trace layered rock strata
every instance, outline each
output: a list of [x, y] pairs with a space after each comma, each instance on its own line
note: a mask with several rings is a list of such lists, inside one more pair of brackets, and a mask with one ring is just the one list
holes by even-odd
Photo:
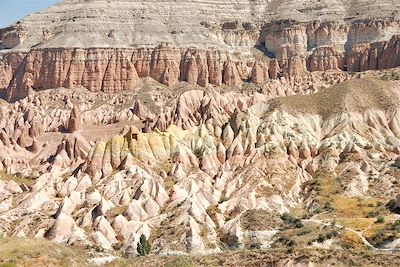
[[[276, 78], [297, 79], [303, 77], [307, 71], [327, 71], [331, 70], [360, 71], [375, 69], [384, 69], [400, 66], [399, 40], [400, 28], [398, 11], [399, 7], [395, 5], [392, 12], [388, 12], [386, 2], [373, 7], [379, 11], [369, 14], [368, 10], [361, 8], [362, 12], [356, 12], [355, 6], [344, 3], [320, 3], [319, 12], [315, 12], [314, 1], [304, 1], [295, 6], [289, 1], [270, 3], [266, 1], [244, 1], [237, 6], [228, 1], [223, 3], [226, 12], [212, 14], [215, 3], [202, 3], [199, 15], [189, 20], [183, 7], [192, 5], [191, 1], [181, 2], [180, 8], [154, 1], [151, 6], [135, 1], [110, 1], [108, 5], [100, 1], [66, 1], [56, 6], [28, 17], [18, 23], [0, 31], [0, 90], [12, 101], [28, 95], [29, 91], [60, 87], [74, 88], [82, 86], [92, 91], [119, 92], [135, 88], [139, 78], [150, 77], [166, 85], [174, 85], [180, 80], [203, 86], [225, 84], [229, 86], [240, 86], [245, 80], [263, 85], [267, 80]], [[99, 13], [95, 10], [100, 10], [103, 23], [101, 27], [95, 27], [99, 22]], [[289, 5], [294, 13], [284, 11]], [[154, 22], [144, 23], [146, 16]], [[229, 13], [232, 8], [241, 11]], [[148, 15], [138, 16], [139, 11]], [[302, 9], [305, 5], [312, 8]], [[270, 13], [262, 12], [270, 9]]]

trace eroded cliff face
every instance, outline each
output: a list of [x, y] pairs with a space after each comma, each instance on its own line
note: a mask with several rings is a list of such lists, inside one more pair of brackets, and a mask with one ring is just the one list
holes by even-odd
[[[149, 7], [138, 1], [111, 1], [107, 4], [96, 0], [92, 1], [68, 1], [26, 18], [19, 23], [0, 30], [0, 91], [7, 92], [8, 100], [15, 100], [28, 95], [29, 91], [60, 87], [74, 88], [82, 86], [94, 92], [101, 91], [113, 93], [133, 89], [141, 78], [150, 77], [168, 86], [182, 81], [206, 87], [210, 84], [217, 85], [239, 86], [245, 81], [262, 84], [269, 80], [283, 77], [288, 80], [298, 80], [309, 71], [323, 71], [340, 70], [352, 72], [397, 67], [400, 63], [399, 46], [400, 22], [398, 14], [399, 7], [395, 5], [390, 13], [384, 4], [375, 6], [368, 2], [368, 6], [374, 6], [376, 14], [346, 3], [321, 3], [317, 5], [306, 0], [295, 7], [290, 2], [243, 1], [237, 6], [227, 1], [222, 3], [227, 9], [215, 14], [214, 3], [202, 4], [193, 13], [189, 21], [183, 8], [174, 7], [168, 12], [168, 6], [156, 1]], [[285, 11], [289, 5], [293, 12], [301, 12], [301, 16]], [[181, 2], [182, 7], [192, 5], [191, 1]], [[136, 14], [143, 11], [142, 18]], [[271, 13], [263, 13], [264, 8]]]
[[286, 21], [279, 23], [270, 23], [265, 28], [265, 49], [273, 55], [278, 61], [282, 69], [288, 68], [287, 72], [290, 76], [302, 74], [302, 69], [299, 65], [295, 71], [289, 67], [295, 61], [299, 61], [294, 57], [299, 56], [304, 59], [308, 63], [302, 65], [307, 67], [308, 71], [346, 70], [353, 71], [360, 71], [390, 68], [398, 66], [399, 62], [399, 40], [400, 24], [398, 21], [376, 21], [356, 22], [349, 24], [334, 22], [322, 22], [302, 23]]
[[[7, 89], [10, 100], [25, 97], [30, 90], [38, 90], [61, 87], [72, 88], [82, 86], [94, 92], [101, 91], [112, 93], [116, 93], [134, 88], [140, 78], [150, 77], [166, 85], [172, 85], [180, 81], [186, 81], [192, 84], [197, 84], [205, 87], [210, 83], [216, 85], [225, 84], [231, 86], [238, 86], [244, 78], [250, 77], [252, 66], [248, 66], [239, 61], [233, 61], [228, 54], [217, 51], [201, 51], [194, 49], [183, 50], [162, 45], [154, 49], [114, 49], [110, 48], [104, 49], [56, 49], [34, 50], [29, 52], [19, 65], [17, 69], [13, 69], [11, 64], [3, 66], [8, 75], [4, 78], [3, 84], [7, 83], [6, 79], [13, 76]], [[17, 62], [11, 62], [17, 65], [21, 58], [15, 57]], [[13, 75], [8, 74], [14, 70]], [[268, 78], [268, 68], [266, 74]]]
[[[251, 248], [254, 243], [265, 249], [280, 243], [280, 236], [288, 236], [286, 230], [293, 231], [278, 215], [295, 207], [305, 206], [311, 217], [330, 200], [335, 209], [326, 209], [324, 219], [304, 220], [300, 230], [316, 229], [301, 235], [306, 240], [296, 246], [311, 249], [320, 245], [308, 235], [326, 229], [338, 231], [338, 235], [329, 237], [332, 246], [343, 248], [342, 240], [347, 232], [356, 230], [349, 226], [349, 220], [360, 220], [359, 215], [343, 209], [344, 204], [354, 203], [354, 210], [360, 209], [360, 199], [382, 199], [395, 198], [399, 193], [399, 171], [397, 164], [400, 154], [400, 81], [384, 81], [372, 78], [360, 79], [338, 71], [338, 76], [313, 79], [315, 85], [320, 82], [335, 83], [344, 78], [345, 82], [311, 95], [295, 95], [284, 79], [279, 83], [273, 80], [264, 92], [242, 92], [219, 87], [206, 89], [199, 86], [164, 86], [149, 80], [136, 93], [112, 94], [82, 90], [56, 89], [36, 92], [14, 103], [0, 102], [0, 194], [0, 232], [7, 237], [27, 237], [46, 238], [56, 242], [118, 252], [134, 256], [139, 238], [143, 233], [151, 241], [154, 254], [190, 253], [205, 254], [220, 252], [227, 248]], [[400, 73], [397, 68], [393, 73], [369, 72], [382, 78]], [[347, 226], [330, 226], [332, 218]], [[370, 224], [374, 224], [375, 218], [363, 218]], [[318, 188], [316, 183], [332, 183]], [[17, 174], [19, 179], [4, 179]], [[398, 241], [392, 241], [392, 247], [398, 247]], [[383, 207], [367, 207], [372, 210]]]

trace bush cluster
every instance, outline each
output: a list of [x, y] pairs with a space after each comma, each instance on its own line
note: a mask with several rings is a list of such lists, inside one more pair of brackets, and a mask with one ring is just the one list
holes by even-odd
[[281, 215], [281, 219], [291, 228], [299, 228], [303, 227], [303, 223], [302, 223], [300, 218], [295, 217], [286, 212]]

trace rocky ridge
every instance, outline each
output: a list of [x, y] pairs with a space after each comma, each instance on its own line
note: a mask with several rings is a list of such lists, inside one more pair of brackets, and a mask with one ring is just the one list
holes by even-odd
[[[29, 91], [61, 87], [74, 88], [82, 85], [92, 91], [119, 92], [133, 89], [138, 83], [139, 78], [150, 77], [166, 85], [172, 85], [184, 81], [206, 87], [210, 84], [217, 85], [240, 86], [245, 80], [260, 84], [281, 77], [291, 80], [300, 79], [309, 71], [343, 70], [348, 71], [358, 71], [393, 68], [400, 65], [399, 46], [399, 4], [388, 0], [376, 4], [368, 1], [361, 6], [353, 1], [317, 1], [245, 1], [234, 3], [227, 1], [219, 3], [213, 2], [202, 3], [187, 1], [174, 5], [169, 2], [111, 1], [66, 1], [39, 13], [29, 16], [16, 24], [0, 30], [0, 71], [1, 75], [0, 88], [11, 101], [27, 96]], [[216, 8], [223, 5], [222, 12], [215, 12]], [[200, 5], [193, 10], [193, 5]], [[371, 13], [372, 7], [376, 12]], [[99, 18], [102, 23], [99, 27]]]

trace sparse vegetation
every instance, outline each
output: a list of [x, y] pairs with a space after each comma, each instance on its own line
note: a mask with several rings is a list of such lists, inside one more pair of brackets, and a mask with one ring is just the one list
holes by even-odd
[[28, 187], [32, 187], [35, 183], [36, 182], [34, 177], [25, 177], [20, 173], [14, 174], [16, 175], [10, 174], [6, 174], [4, 171], [0, 170], [0, 180], [6, 181], [10, 181], [11, 180], [15, 182], [20, 186], [24, 184], [25, 185]]
[[206, 213], [212, 218], [214, 217], [217, 211], [217, 207], [213, 205], [209, 206], [206, 210]]
[[175, 267], [210, 266], [275, 266], [283, 262], [287, 262], [292, 259], [296, 263], [298, 259], [303, 265], [310, 261], [319, 266], [400, 266], [400, 258], [398, 253], [392, 253], [392, 254], [376, 252], [365, 250], [361, 251], [357, 250], [344, 250], [330, 249], [330, 250], [314, 248], [301, 249], [294, 247], [285, 247], [280, 249], [266, 250], [255, 250], [225, 251], [221, 253], [208, 255], [186, 256], [165, 256], [143, 257], [137, 257], [130, 259], [122, 259], [104, 266], [106, 267], [129, 266], [136, 267], [159, 266]]
[[368, 241], [376, 247], [381, 247], [386, 244], [393, 241], [396, 237], [396, 235], [394, 232], [390, 231], [381, 231], [371, 238]]
[[201, 158], [203, 154], [203, 149], [201, 148], [195, 148], [192, 150], [193, 154], [197, 157], [195, 158], [201, 159]]
[[352, 251], [360, 251], [360, 250], [364, 251], [368, 249], [366, 246], [356, 234], [348, 231], [344, 231], [340, 236], [338, 243], [341, 247], [345, 249], [349, 249]]
[[260, 231], [274, 229], [278, 228], [282, 225], [282, 221], [279, 216], [278, 214], [269, 212], [264, 210], [248, 210], [242, 215], [240, 219], [241, 225], [244, 229], [252, 231]]
[[326, 211], [330, 212], [334, 210], [334, 208], [331, 203], [332, 202], [327, 202], [323, 205], [325, 206], [323, 207], [325, 211]]
[[255, 250], [259, 250], [261, 247], [261, 243], [257, 241], [251, 241], [248, 246], [249, 248], [250, 249]]
[[229, 200], [229, 197], [223, 196], [222, 196], [219, 201], [218, 203], [220, 204]]
[[14, 238], [0, 238], [0, 267], [29, 266], [84, 266], [88, 258], [87, 251], [75, 247], [65, 246], [42, 239], [32, 239], [26, 238], [22, 239]]
[[106, 216], [109, 218], [113, 218], [124, 213], [126, 211], [127, 207], [125, 206], [116, 206], [107, 211]]
[[333, 196], [333, 200], [332, 205], [334, 207], [334, 211], [331, 213], [326, 215], [326, 217], [330, 217], [335, 216], [338, 224], [345, 226], [358, 231], [362, 231], [366, 229], [375, 222], [376, 218], [380, 216], [385, 216], [388, 214], [388, 210], [384, 206], [375, 204], [379, 202], [379, 200], [372, 198], [364, 199], [366, 198], [355, 198], [338, 195]]
[[397, 220], [393, 225], [392, 229], [398, 232], [399, 234], [400, 232], [400, 220]]
[[319, 242], [317, 243], [322, 243], [327, 240], [331, 239], [338, 236], [339, 234], [340, 233], [336, 230], [331, 230], [333, 231], [330, 231], [326, 233], [321, 233], [319, 234], [317, 239], [315, 241]]
[[[389, 86], [393, 86], [393, 83], [369, 77], [369, 78], [353, 80], [353, 79], [337, 84], [329, 88], [329, 90], [322, 90], [312, 95], [292, 96], [281, 98], [276, 98], [269, 102], [276, 106], [281, 106], [294, 115], [300, 112], [308, 112], [320, 114], [323, 118], [327, 119], [332, 117], [341, 113], [346, 109], [350, 109], [361, 113], [372, 108], [381, 109], [381, 110], [397, 106], [396, 97], [386, 89]], [[357, 99], [366, 99], [367, 101], [361, 102]], [[382, 92], [387, 92], [387, 94], [383, 96]]]
[[235, 235], [220, 233], [219, 235], [219, 239], [223, 242], [224, 246], [223, 248], [234, 249], [234, 250], [239, 248], [239, 241], [237, 236]]
[[299, 228], [303, 227], [303, 225], [300, 218], [295, 217], [286, 212], [282, 214], [281, 218], [289, 227], [290, 228]]
[[289, 237], [287, 236], [283, 236], [274, 242], [273, 247], [278, 247], [283, 245], [285, 247], [289, 247], [287, 248], [294, 247], [296, 244], [296, 242]]
[[193, 259], [188, 256], [179, 256], [181, 257], [173, 258], [170, 260], [168, 260], [164, 266], [165, 267], [190, 267], [195, 266], [193, 260]]
[[388, 73], [382, 74], [384, 75], [380, 78], [385, 81], [390, 80], [400, 80], [400, 74], [397, 72], [393, 72], [392, 73]]
[[366, 230], [365, 235], [367, 239], [370, 243], [376, 247], [380, 247], [388, 243], [389, 243], [398, 238], [400, 238], [400, 220], [397, 220], [393, 222], [386, 221], [385, 217], [383, 222], [377, 223], [367, 231]]
[[379, 216], [379, 211], [375, 210], [374, 210], [370, 212], [369, 211], [366, 215], [366, 218], [374, 218]]
[[385, 218], [382, 216], [378, 216], [375, 222], [376, 223], [384, 223], [385, 222]]

